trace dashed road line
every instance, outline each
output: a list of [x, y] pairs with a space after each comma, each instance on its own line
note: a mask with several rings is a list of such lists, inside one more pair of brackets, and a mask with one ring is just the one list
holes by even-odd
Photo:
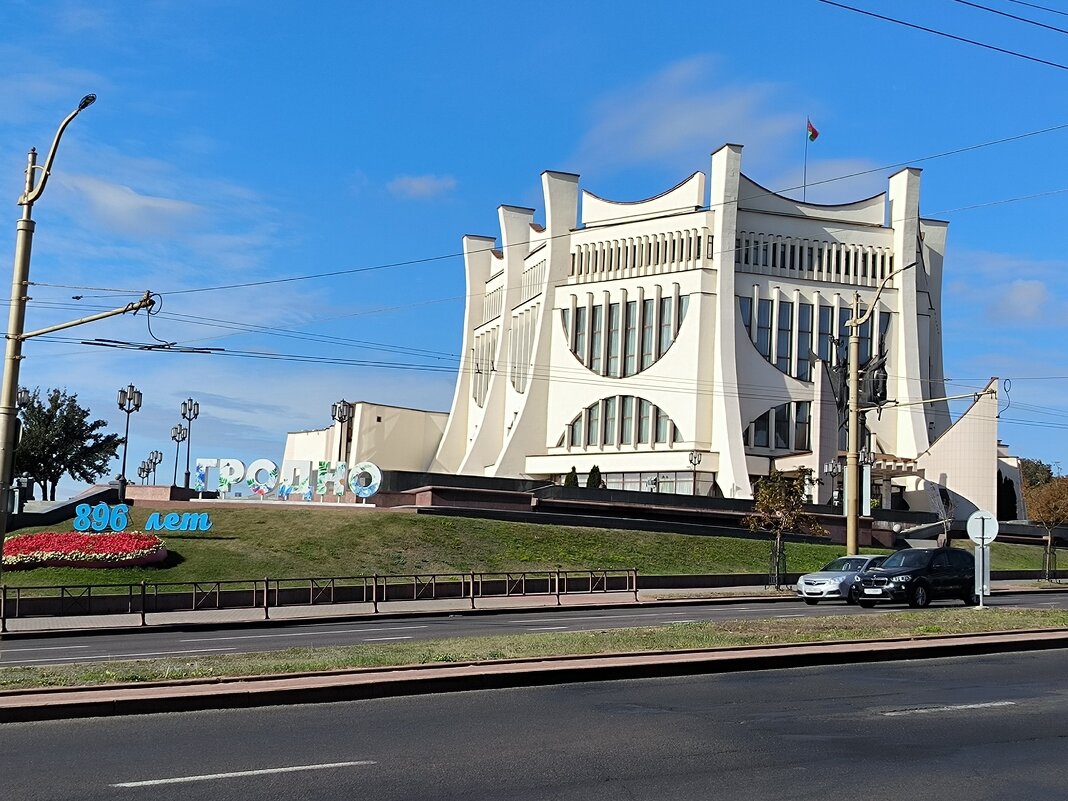
[[193, 775], [189, 776], [113, 783], [111, 787], [131, 788], [227, 779], [317, 770], [334, 769], [348, 767], [374, 765], [375, 761], [362, 760], [356, 761], [293, 766], [210, 774]]

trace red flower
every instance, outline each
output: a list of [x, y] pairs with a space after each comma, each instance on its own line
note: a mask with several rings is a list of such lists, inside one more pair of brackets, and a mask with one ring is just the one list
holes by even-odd
[[45, 532], [21, 535], [7, 539], [3, 545], [3, 564], [8, 565], [24, 565], [49, 561], [66, 561], [104, 562], [134, 559], [148, 556], [164, 548], [164, 542], [155, 535], [134, 531], [116, 533], [58, 532]]

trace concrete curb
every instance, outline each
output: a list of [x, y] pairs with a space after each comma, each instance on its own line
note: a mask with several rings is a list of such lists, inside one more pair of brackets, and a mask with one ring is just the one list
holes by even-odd
[[449, 692], [550, 685], [565, 683], [694, 675], [929, 658], [1068, 648], [1068, 629], [1055, 629], [883, 640], [752, 646], [689, 651], [553, 657], [524, 660], [368, 669], [225, 679], [187, 680], [134, 685], [56, 689], [45, 688], [0, 692], [0, 722], [22, 722], [117, 715], [246, 708], [291, 704], [326, 703]]

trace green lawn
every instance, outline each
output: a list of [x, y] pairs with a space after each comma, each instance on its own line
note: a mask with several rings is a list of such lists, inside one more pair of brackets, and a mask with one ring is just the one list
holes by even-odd
[[324, 648], [297, 648], [276, 652], [202, 656], [198, 655], [103, 663], [0, 668], [0, 689], [77, 686], [215, 677], [275, 674], [389, 666], [513, 659], [535, 659], [560, 655], [580, 655], [716, 648], [758, 645], [889, 638], [1038, 629], [1064, 629], [1068, 624], [1068, 613], [1059, 610], [987, 609], [981, 612], [973, 608], [955, 607], [917, 612], [898, 611], [872, 614], [796, 619], [731, 620], [713, 623], [689, 623], [629, 629], [491, 636], [389, 644], [376, 643]]
[[[641, 574], [765, 573], [768, 567], [769, 543], [761, 540], [516, 523], [396, 512], [261, 508], [251, 505], [246, 509], [202, 507], [211, 513], [214, 526], [209, 532], [162, 532], [171, 555], [161, 567], [100, 570], [53, 568], [3, 572], [3, 582], [11, 586], [178, 581], [428, 573], [453, 574], [470, 571], [533, 571], [550, 569], [637, 568]], [[812, 572], [845, 551], [841, 545], [787, 544], [788, 571]], [[994, 544], [993, 568], [1040, 568], [1041, 548]], [[131, 528], [140, 528], [155, 509], [140, 505], [131, 510]], [[71, 530], [68, 522], [50, 530]]]

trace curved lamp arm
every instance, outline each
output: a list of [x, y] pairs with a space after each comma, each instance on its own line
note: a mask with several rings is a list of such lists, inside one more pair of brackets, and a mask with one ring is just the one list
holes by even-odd
[[859, 327], [869, 320], [876, 308], [879, 297], [891, 278], [915, 266], [918, 262], [914, 262], [889, 272], [881, 282], [865, 314], [858, 318], [853, 318], [846, 322], [846, 325], [852, 327]]
[[72, 120], [82, 111], [96, 101], [96, 94], [87, 94], [80, 102], [77, 108], [72, 112], [61, 122], [53, 140], [44, 165], [41, 167], [42, 171], [41, 180], [33, 190], [25, 193], [18, 199], [18, 205], [24, 206], [33, 204], [40, 196], [44, 189], [47, 182], [60, 140], [65, 130]]

